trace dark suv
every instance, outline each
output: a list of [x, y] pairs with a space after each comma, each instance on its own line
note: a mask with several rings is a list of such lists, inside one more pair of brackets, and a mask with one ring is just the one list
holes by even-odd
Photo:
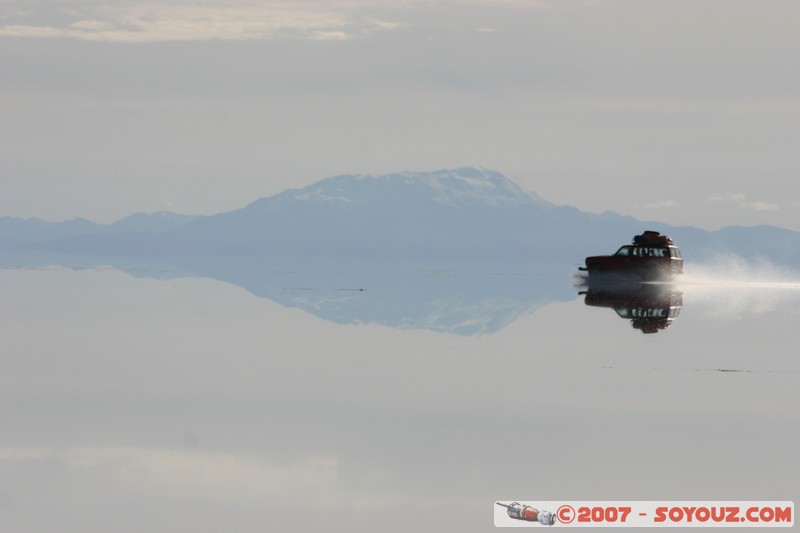
[[670, 238], [653, 231], [646, 231], [642, 234], [634, 237], [631, 245], [625, 245], [619, 248], [615, 254], [608, 256], [597, 256], [587, 257], [585, 261], [586, 266], [578, 269], [588, 272], [590, 276], [595, 275], [606, 275], [641, 280], [653, 280], [666, 279], [683, 272], [683, 260], [679, 250]]

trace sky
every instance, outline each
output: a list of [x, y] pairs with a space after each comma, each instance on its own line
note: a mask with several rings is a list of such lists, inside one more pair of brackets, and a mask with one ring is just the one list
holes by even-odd
[[134, 212], [174, 211], [187, 214], [211, 214], [238, 208], [255, 200], [339, 174], [429, 170], [473, 165], [498, 170], [526, 189], [550, 201], [598, 213], [609, 210], [643, 219], [713, 229], [729, 225], [771, 224], [800, 231], [800, 36], [800, 3], [793, 1], [712, 0], [640, 1], [406, 0], [188, 1], [0, 0], [0, 215], [60, 220], [82, 217], [107, 224]]

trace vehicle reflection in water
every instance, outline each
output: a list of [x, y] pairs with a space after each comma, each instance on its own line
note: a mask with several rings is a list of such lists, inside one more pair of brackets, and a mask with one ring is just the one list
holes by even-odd
[[617, 281], [602, 283], [588, 282], [585, 290], [578, 293], [586, 296], [584, 301], [587, 306], [612, 308], [619, 317], [630, 321], [632, 327], [646, 334], [656, 333], [669, 327], [678, 316], [682, 307], [682, 293], [670, 284], [626, 282]]

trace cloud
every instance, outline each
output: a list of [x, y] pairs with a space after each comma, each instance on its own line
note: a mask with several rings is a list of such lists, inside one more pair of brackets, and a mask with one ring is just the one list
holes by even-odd
[[[74, 0], [30, 3], [22, 0], [11, 0], [0, 18], [0, 37], [47, 38], [65, 38], [78, 40], [135, 43], [172, 41], [259, 40], [279, 37], [335, 40], [408, 26], [406, 22], [376, 19], [376, 10], [388, 10], [395, 15], [400, 10], [428, 11], [432, 2], [418, 0], [310, 0], [289, 2], [276, 0], [259, 1], [251, 0], [211, 0], [200, 2], [185, 0], [164, 0], [153, 2], [105, 2], [98, 0]], [[437, 3], [448, 5], [501, 6], [519, 9], [548, 7], [544, 3], [520, 0], [445, 0]], [[476, 31], [493, 31], [493, 28], [480, 28]]]
[[181, 2], [151, 4], [123, 3], [108, 5], [90, 2], [70, 6], [69, 10], [64, 9], [58, 24], [37, 24], [39, 13], [25, 13], [16, 17], [7, 17], [0, 29], [0, 36], [39, 38], [65, 38], [89, 41], [123, 42], [130, 43], [176, 41], [237, 40], [255, 40], [283, 36], [317, 39], [341, 39], [346, 37], [346, 31], [351, 24], [346, 8], [333, 3], [329, 6], [312, 2], [295, 4], [274, 2], [262, 3], [245, 2], [193, 4]]
[[348, 34], [342, 31], [318, 31], [313, 32], [313, 38], [317, 40], [345, 40], [349, 38]]
[[668, 200], [664, 200], [656, 202], [648, 203], [644, 204], [643, 207], [657, 209], [674, 207], [678, 205], [674, 200]]
[[40, 448], [0, 448], [0, 461], [18, 465], [36, 462], [54, 463], [75, 473], [87, 475], [93, 473], [151, 494], [161, 491], [197, 497], [229, 498], [236, 501], [244, 499], [284, 498], [288, 501], [300, 497], [309, 497], [319, 502], [328, 502], [342, 494], [342, 467], [337, 457], [327, 456], [296, 457], [282, 460], [270, 460], [262, 457], [225, 453], [208, 453], [184, 450], [147, 449], [128, 447], [81, 447], [62, 449]]
[[373, 20], [372, 25], [377, 28], [390, 30], [408, 26], [407, 23], [394, 22], [379, 20]]
[[745, 195], [741, 193], [737, 193], [729, 195], [725, 195], [718, 193], [713, 195], [706, 200], [707, 203], [722, 203], [735, 205], [744, 208], [759, 211], [776, 211], [780, 209], [780, 205], [764, 201], [748, 201]]

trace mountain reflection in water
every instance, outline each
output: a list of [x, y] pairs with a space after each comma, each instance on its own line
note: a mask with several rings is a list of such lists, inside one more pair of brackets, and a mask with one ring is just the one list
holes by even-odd
[[325, 320], [342, 324], [377, 324], [399, 329], [420, 329], [466, 336], [489, 334], [499, 331], [519, 318], [553, 302], [574, 300], [568, 273], [574, 269], [573, 265], [549, 264], [496, 263], [460, 265], [423, 262], [401, 264], [364, 261], [310, 261], [300, 264], [285, 264], [248, 256], [189, 256], [178, 262], [160, 263], [122, 259], [118, 257], [92, 258], [59, 254], [19, 254], [4, 261], [10, 267], [39, 268], [57, 265], [70, 268], [107, 265], [136, 277], [167, 279], [190, 277], [205, 277], [239, 286], [258, 297], [270, 300], [288, 308], [298, 308]]
[[678, 316], [683, 305], [683, 294], [670, 284], [658, 283], [626, 282], [620, 281], [599, 283], [595, 281], [587, 281], [586, 289], [578, 293], [585, 296], [584, 302], [587, 306], [612, 308], [623, 320], [630, 320], [631, 326], [645, 334], [656, 333], [669, 327]]

